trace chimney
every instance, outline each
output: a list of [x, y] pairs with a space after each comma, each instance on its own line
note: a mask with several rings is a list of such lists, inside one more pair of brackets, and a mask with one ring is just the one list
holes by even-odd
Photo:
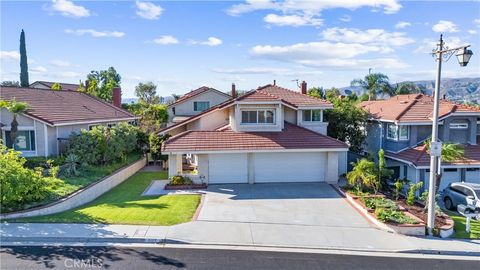
[[301, 93], [305, 95], [307, 94], [307, 83], [304, 81], [302, 81], [301, 86]]
[[273, 80], [273, 85], [276, 86], [276, 80]]
[[89, 82], [88, 78], [85, 82], [85, 91], [87, 91], [89, 87]]
[[237, 96], [236, 87], [234, 83], [232, 83], [231, 90], [231, 94], [232, 98], [236, 98]]
[[117, 107], [121, 108], [121, 88], [119, 87], [114, 87], [112, 90], [112, 104]]

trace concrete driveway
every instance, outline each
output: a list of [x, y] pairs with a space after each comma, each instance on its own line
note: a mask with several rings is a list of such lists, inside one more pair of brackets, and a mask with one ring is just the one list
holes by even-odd
[[212, 185], [208, 187], [204, 202], [197, 221], [223, 222], [257, 223], [268, 224], [299, 225], [334, 227], [345, 227], [368, 228], [372, 225], [354, 209], [329, 185], [324, 183], [280, 183], [276, 184], [256, 184], [252, 185], [246, 184]]

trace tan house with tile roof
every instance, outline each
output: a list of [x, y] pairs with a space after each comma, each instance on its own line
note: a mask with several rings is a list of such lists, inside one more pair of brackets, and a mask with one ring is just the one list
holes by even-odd
[[[433, 105], [433, 97], [421, 94], [412, 94], [410, 95], [398, 95], [386, 100], [370, 101], [363, 102], [359, 105], [370, 113], [370, 121], [367, 127], [366, 151], [374, 153], [381, 148], [385, 150], [388, 166], [395, 171], [394, 178], [405, 178], [414, 182], [424, 181], [424, 189], [428, 189], [429, 165], [430, 156], [424, 145], [424, 141], [431, 136]], [[465, 158], [449, 163], [442, 163], [442, 179], [440, 191], [451, 182], [458, 181], [480, 182], [480, 148], [479, 144], [480, 130], [480, 109], [442, 99], [440, 103], [439, 114], [440, 123], [439, 130], [439, 139], [444, 142], [463, 144], [465, 149]]]
[[171, 104], [167, 108], [169, 116], [169, 125], [183, 121], [190, 117], [198, 114], [208, 109], [226, 101], [232, 98], [231, 96], [227, 94], [216, 89], [209, 87], [203, 86], [199, 88], [191, 91], [181, 97], [177, 100]]
[[[23, 156], [45, 156], [58, 155], [61, 151], [63, 143], [72, 132], [79, 132], [83, 129], [88, 129], [96, 125], [106, 125], [111, 126], [121, 122], [135, 123], [138, 118], [129, 112], [121, 108], [120, 102], [114, 105], [77, 91], [59, 91], [29, 88], [0, 87], [0, 100], [15, 100], [19, 102], [26, 102], [29, 107], [27, 112], [17, 117], [19, 131], [14, 142], [10, 138], [10, 124], [12, 120], [12, 114], [6, 109], [0, 109], [0, 119], [2, 136], [4, 144], [22, 152]], [[121, 92], [120, 88], [115, 88], [113, 93], [116, 101], [120, 100]]]
[[[184, 121], [171, 126], [161, 131], [160, 134], [169, 134], [174, 136], [164, 142], [162, 149], [164, 153], [169, 155], [169, 175], [186, 174], [197, 182], [204, 182], [210, 184], [241, 183], [294, 182], [337, 182], [339, 175], [346, 172], [346, 154], [349, 147], [344, 143], [326, 135], [327, 122], [323, 119], [323, 110], [332, 109], [333, 105], [327, 101], [306, 95], [306, 83], [303, 83], [302, 92], [291, 90], [274, 85], [267, 85], [248, 92], [241, 96], [224, 102]], [[194, 174], [183, 171], [187, 167], [194, 169]]]

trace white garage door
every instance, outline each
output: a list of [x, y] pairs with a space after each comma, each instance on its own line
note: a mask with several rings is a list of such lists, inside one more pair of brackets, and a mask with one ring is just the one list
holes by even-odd
[[480, 183], [480, 168], [467, 168], [466, 171], [465, 178], [466, 182], [479, 183]]
[[[447, 187], [450, 183], [455, 182], [460, 182], [461, 178], [460, 169], [443, 169], [442, 180], [441, 178], [440, 186], [438, 190], [441, 191]], [[429, 172], [426, 172], [425, 177], [425, 190], [428, 190], [429, 182]]]
[[319, 182], [324, 181], [325, 177], [326, 159], [326, 153], [254, 153], [254, 178], [256, 183], [281, 182]]
[[209, 154], [209, 184], [234, 183], [248, 183], [247, 155], [248, 154]]

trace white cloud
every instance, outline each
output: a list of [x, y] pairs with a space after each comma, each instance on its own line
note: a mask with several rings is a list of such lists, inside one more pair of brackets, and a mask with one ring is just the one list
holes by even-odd
[[237, 16], [241, 14], [259, 10], [276, 10], [288, 14], [296, 13], [298, 12], [304, 14], [319, 15], [322, 10], [337, 8], [344, 8], [352, 10], [363, 7], [383, 8], [384, 12], [385, 13], [389, 14], [398, 12], [402, 6], [395, 0], [357, 0], [353, 1], [345, 0], [333, 0], [311, 1], [307, 1], [285, 0], [281, 1], [265, 0], [247, 0], [245, 3], [232, 5], [227, 11], [227, 13], [233, 16]]
[[19, 61], [20, 59], [20, 54], [16, 51], [0, 51], [0, 59], [5, 60], [14, 60]]
[[[432, 39], [424, 39], [419, 47], [414, 50], [415, 53], [432, 53], [432, 50], [437, 48], [438, 40]], [[457, 47], [464, 46], [466, 43], [462, 41], [459, 37], [448, 37], [443, 39], [446, 47], [447, 45], [449, 48], [453, 48]]]
[[401, 29], [411, 26], [411, 23], [405, 21], [402, 21], [398, 22], [395, 26], [396, 29]]
[[178, 39], [170, 35], [162, 35], [164, 36], [160, 36], [160, 37], [153, 40], [154, 43], [162, 45], [177, 44], [179, 43]]
[[327, 29], [322, 32], [323, 37], [327, 40], [339, 42], [356, 43], [363, 43], [376, 44], [386, 46], [402, 46], [416, 42], [413, 39], [406, 36], [405, 33], [397, 32], [388, 32], [383, 29], [371, 29], [363, 30], [352, 28], [338, 28], [336, 27]]
[[323, 24], [323, 20], [309, 16], [287, 15], [268, 14], [268, 15], [264, 17], [264, 21], [269, 24], [280, 26], [296, 26], [294, 27], [311, 25], [315, 26], [319, 26]]
[[163, 8], [150, 2], [146, 2], [136, 1], [136, 5], [137, 9], [136, 14], [140, 17], [145, 19], [154, 20], [158, 20], [161, 15], [163, 11]]
[[355, 57], [371, 53], [384, 53], [384, 47], [357, 43], [335, 43], [323, 41], [321, 42], [299, 43], [286, 46], [259, 45], [254, 47], [250, 50], [250, 54], [254, 57], [300, 64], [305, 66], [316, 67], [327, 67], [345, 69], [355, 69], [369, 67], [396, 68], [403, 68], [409, 66], [396, 58], [385, 58], [359, 59]]
[[74, 30], [70, 29], [64, 29], [65, 33], [79, 35], [77, 36], [82, 36], [87, 34], [92, 36], [93, 37], [111, 37], [120, 38], [124, 36], [125, 34], [124, 32], [114, 31], [99, 31], [92, 29], [78, 29]]
[[472, 34], [477, 34], [477, 30], [471, 29], [467, 31], [469, 32], [467, 33], [474, 35]]
[[338, 19], [341, 21], [344, 22], [350, 22], [351, 20], [351, 16], [347, 15], [344, 15]]
[[28, 70], [35, 73], [44, 73], [48, 71], [45, 67], [41, 66], [35, 66], [37, 67], [33, 67]]
[[190, 44], [195, 45], [200, 45], [213, 46], [217, 46], [222, 44], [224, 42], [220, 39], [215, 37], [210, 37], [205, 41], [200, 41], [190, 40]]
[[52, 10], [59, 12], [64, 16], [71, 17], [79, 18], [82, 17], [87, 17], [91, 15], [89, 10], [82, 6], [74, 4], [72, 1], [66, 0], [52, 0], [52, 7], [51, 5]]
[[449, 33], [454, 32], [458, 32], [458, 26], [452, 22], [450, 21], [440, 20], [437, 24], [433, 25], [432, 30], [435, 32], [445, 33], [445, 32]]
[[480, 27], [480, 18], [479, 19], [475, 19], [474, 18], [473, 23]]
[[70, 62], [62, 60], [56, 59], [49, 61], [49, 64], [57, 67], [68, 67], [72, 66]]
[[276, 74], [286, 72], [290, 70], [282, 68], [261, 67], [249, 67], [247, 68], [227, 69], [220, 69], [222, 68], [213, 69], [213, 71], [217, 73], [230, 74]]

